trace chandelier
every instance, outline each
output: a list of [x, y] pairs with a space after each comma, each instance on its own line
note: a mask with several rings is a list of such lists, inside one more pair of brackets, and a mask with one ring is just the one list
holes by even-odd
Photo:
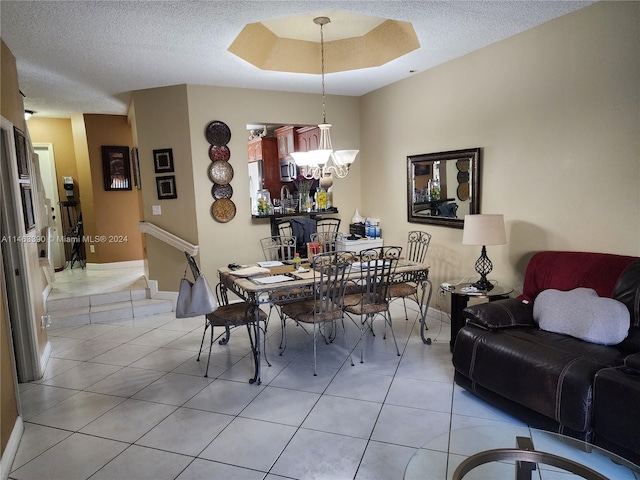
[[326, 123], [325, 86], [324, 47], [323, 26], [330, 22], [330, 18], [326, 17], [317, 17], [312, 21], [320, 27], [321, 51], [322, 104], [322, 123], [318, 125], [320, 132], [319, 145], [317, 150], [312, 150], [305, 152], [292, 152], [291, 155], [294, 159], [296, 165], [300, 167], [301, 174], [306, 178], [311, 179], [311, 178], [318, 179], [322, 176], [334, 175], [339, 178], [343, 178], [348, 175], [350, 166], [354, 161], [360, 150], [344, 150], [334, 151], [331, 142], [330, 132], [331, 124]]

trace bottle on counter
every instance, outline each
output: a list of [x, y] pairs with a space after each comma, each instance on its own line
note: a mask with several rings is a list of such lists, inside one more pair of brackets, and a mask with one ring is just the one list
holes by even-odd
[[299, 269], [301, 262], [300, 254], [299, 253], [295, 253], [293, 260], [293, 265], [295, 270]]

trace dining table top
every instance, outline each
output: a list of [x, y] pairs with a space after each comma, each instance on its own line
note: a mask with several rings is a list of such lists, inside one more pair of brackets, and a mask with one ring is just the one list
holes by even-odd
[[[222, 267], [218, 269], [219, 278], [227, 287], [238, 293], [238, 289], [250, 296], [257, 296], [261, 294], [270, 293], [308, 286], [314, 283], [314, 272], [310, 264], [303, 260], [301, 266], [305, 271], [299, 273], [293, 265], [285, 264], [263, 269], [263, 273], [258, 273], [248, 276], [236, 273], [248, 268], [259, 267], [255, 265], [245, 265], [242, 269], [234, 270], [228, 267]], [[393, 275], [398, 276], [405, 273], [422, 271], [428, 274], [429, 264], [417, 262], [406, 259], [399, 259]], [[282, 281], [273, 283], [262, 283], [266, 277], [281, 276], [288, 278]], [[359, 275], [361, 270], [357, 268], [351, 268], [347, 274], [347, 278]], [[265, 301], [269, 301], [266, 299], [259, 302]]]

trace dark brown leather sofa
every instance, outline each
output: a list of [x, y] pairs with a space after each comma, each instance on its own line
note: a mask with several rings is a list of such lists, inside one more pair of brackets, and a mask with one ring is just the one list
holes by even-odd
[[[547, 251], [535, 253], [526, 269], [522, 296], [468, 307], [464, 311], [467, 324], [459, 331], [454, 345], [453, 360], [456, 383], [483, 399], [521, 419], [534, 427], [558, 432], [596, 444], [615, 452], [636, 463], [640, 463], [640, 258], [597, 253]], [[614, 345], [604, 345], [585, 341], [571, 336], [540, 329], [533, 317], [533, 306], [538, 295], [549, 288], [566, 292], [580, 287], [593, 288], [600, 297], [613, 298], [623, 303], [630, 312], [630, 326], [626, 340]]]

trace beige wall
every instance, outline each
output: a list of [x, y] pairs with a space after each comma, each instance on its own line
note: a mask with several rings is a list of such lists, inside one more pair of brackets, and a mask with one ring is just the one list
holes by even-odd
[[[4, 452], [5, 447], [18, 415], [13, 376], [15, 371], [6, 360], [10, 352], [9, 345], [10, 340], [7, 329], [8, 315], [4, 299], [0, 297], [0, 303], [2, 327], [0, 329], [0, 360], [2, 364], [0, 371], [0, 387], [2, 391], [2, 405], [0, 409], [0, 452]], [[31, 303], [31, 318], [18, 320], [33, 323], [36, 339], [37, 362], [42, 356], [47, 343], [47, 336], [46, 331], [41, 329], [39, 320], [44, 313], [42, 293], [46, 285], [44, 274], [39, 265], [37, 245], [34, 241], [21, 243], [26, 265], [29, 288], [27, 295]], [[22, 130], [27, 133], [24, 117], [24, 108], [19, 90], [15, 58], [6, 46], [4, 42], [0, 40], [1, 52], [0, 62], [2, 66], [0, 72], [1, 98], [0, 112], [3, 117]]]
[[[133, 144], [131, 130], [126, 116], [106, 115], [84, 115], [87, 142], [90, 159], [91, 181], [93, 188], [94, 213], [96, 220], [94, 237], [106, 238], [106, 241], [89, 242], [86, 246], [87, 262], [102, 263], [141, 260], [143, 256], [141, 234], [138, 229], [138, 223], [141, 219], [138, 192], [132, 185], [132, 190], [122, 191], [105, 191], [103, 179], [102, 146], [125, 146], [130, 149]], [[94, 245], [95, 253], [91, 253], [90, 245]]]
[[57, 182], [59, 198], [62, 200], [67, 198], [63, 187], [63, 176], [70, 176], [74, 178], [76, 182], [76, 195], [81, 192], [78, 192], [76, 159], [70, 119], [62, 118], [45, 118], [32, 116], [27, 122], [29, 130], [33, 143], [48, 143], [52, 144], [56, 168]]
[[[327, 109], [335, 148], [361, 148], [361, 152], [348, 179], [334, 181], [335, 196], [344, 231], [356, 206], [363, 216], [380, 217], [385, 243], [405, 245], [407, 230], [422, 229], [434, 234], [428, 256], [433, 283], [476, 277], [473, 266], [480, 247], [461, 246], [462, 230], [406, 222], [406, 157], [410, 155], [475, 147], [483, 148], [481, 212], [505, 214], [508, 244], [487, 249], [494, 263], [493, 279], [521, 288], [523, 272], [531, 252], [547, 249], [585, 250], [640, 255], [640, 60], [639, 4], [632, 2], [602, 2], [359, 98], [328, 96]], [[267, 221], [251, 220], [245, 163], [246, 123], [314, 123], [318, 121], [319, 95], [200, 86], [183, 86], [137, 92], [134, 96], [142, 152], [149, 156], [152, 148], [177, 147], [189, 136], [192, 166], [193, 191], [188, 188], [186, 200], [178, 187], [179, 201], [174, 201], [184, 213], [179, 217], [149, 217], [150, 204], [157, 202], [147, 190], [144, 201], [145, 219], [166, 225], [174, 222], [201, 245], [201, 264], [207, 273], [232, 261], [243, 263], [258, 259], [257, 239], [270, 234]], [[204, 127], [212, 120], [222, 120], [231, 127], [231, 162], [234, 167], [233, 189], [237, 215], [229, 224], [219, 224], [210, 217], [211, 184], [206, 175], [208, 161]], [[182, 255], [169, 249], [161, 251], [174, 260], [157, 268], [156, 275], [176, 287]], [[187, 88], [188, 108], [168, 92]], [[188, 215], [196, 215], [197, 227], [191, 224]], [[178, 134], [162, 126], [175, 124]], [[190, 133], [183, 132], [187, 121]]]
[[[85, 236], [106, 236], [108, 241], [95, 243], [95, 254], [91, 253], [88, 244], [86, 248], [87, 261], [93, 263], [105, 263], [122, 261], [139, 260], [143, 258], [142, 236], [138, 230], [138, 222], [141, 218], [141, 202], [140, 191], [134, 188], [130, 191], [118, 192], [106, 192], [103, 187], [101, 152], [101, 145], [133, 145], [131, 129], [126, 116], [108, 115], [80, 115], [73, 119], [32, 117], [27, 121], [33, 143], [52, 143], [54, 152], [59, 193], [61, 200], [66, 198], [63, 186], [63, 176], [73, 176], [75, 185], [75, 199], [80, 201], [83, 214]], [[114, 237], [126, 237], [126, 242], [108, 240]], [[74, 124], [76, 129], [80, 128], [80, 133], [74, 131]], [[76, 144], [80, 153], [76, 156]]]
[[[131, 111], [136, 124], [133, 130], [135, 133], [134, 142], [139, 148], [140, 169], [142, 185], [142, 215], [144, 220], [151, 222], [193, 244], [198, 244], [198, 228], [196, 224], [195, 207], [191, 153], [188, 108], [186, 86], [181, 85], [170, 87], [135, 92], [133, 98], [135, 109]], [[149, 271], [147, 276], [152, 280], [158, 280], [159, 290], [176, 291], [185, 266], [184, 254], [152, 237], [147, 236], [144, 240]], [[156, 174], [154, 169], [153, 150], [172, 148], [174, 163], [174, 172], [170, 174], [175, 176], [177, 199], [168, 199], [158, 200], [155, 177], [168, 174]], [[152, 205], [159, 205], [162, 211], [161, 215], [152, 215]]]
[[[263, 219], [251, 220], [246, 144], [248, 139], [247, 123], [294, 124], [315, 124], [321, 120], [321, 96], [314, 94], [301, 94], [203, 86], [176, 86], [135, 92], [133, 98], [143, 183], [143, 203], [144, 218], [200, 247], [199, 265], [211, 278], [215, 278], [217, 268], [232, 262], [254, 262], [262, 258], [259, 239], [270, 235], [269, 222]], [[231, 153], [230, 162], [234, 169], [232, 201], [237, 205], [236, 217], [228, 223], [219, 223], [212, 218], [210, 211], [213, 201], [211, 194], [212, 184], [207, 175], [209, 145], [204, 134], [207, 124], [214, 120], [224, 121], [230, 127], [232, 135], [229, 145]], [[333, 124], [332, 137], [334, 148], [359, 148], [359, 131], [358, 100], [351, 97], [329, 97], [327, 99], [327, 119]], [[146, 238], [151, 280], [158, 280], [160, 290], [176, 290], [185, 265], [184, 254], [150, 237]], [[173, 148], [178, 199], [157, 201], [152, 156], [152, 149]], [[348, 178], [334, 181], [334, 199], [344, 223], [348, 222], [359, 203], [360, 193], [359, 174], [361, 158], [359, 158]], [[153, 204], [162, 206], [162, 216], [152, 216], [150, 208]]]
[[[10, 339], [7, 327], [8, 318], [6, 318], [5, 309], [6, 302], [4, 288], [0, 290], [0, 377], [1, 381], [0, 392], [0, 456], [2, 455], [11, 435], [16, 420], [18, 416], [16, 394], [13, 378], [15, 368], [11, 354]], [[4, 281], [1, 285], [4, 287]]]
[[[4, 280], [0, 291], [0, 360], [1, 364], [0, 373], [0, 456], [3, 454], [18, 415], [18, 410], [14, 382], [15, 370], [10, 361], [10, 340], [7, 327], [8, 317], [7, 305], [5, 295]], [[23, 109], [21, 98], [19, 94], [15, 58], [1, 39], [0, 42], [0, 62], [2, 66], [0, 70], [0, 101], [1, 115], [18, 126], [20, 118], [19, 112]]]
[[481, 248], [461, 245], [462, 230], [406, 222], [406, 156], [474, 147], [483, 147], [481, 213], [504, 213], [506, 222], [508, 245], [487, 247], [495, 268], [490, 277], [520, 287], [526, 262], [532, 252], [547, 249], [597, 251], [640, 256], [640, 15], [640, 2], [602, 2], [555, 20], [524, 33], [362, 97], [361, 118], [362, 154], [370, 163], [362, 170], [363, 204], [381, 218], [384, 242], [402, 244], [409, 229], [427, 230], [434, 235], [428, 256], [433, 284], [476, 276], [473, 267]]

